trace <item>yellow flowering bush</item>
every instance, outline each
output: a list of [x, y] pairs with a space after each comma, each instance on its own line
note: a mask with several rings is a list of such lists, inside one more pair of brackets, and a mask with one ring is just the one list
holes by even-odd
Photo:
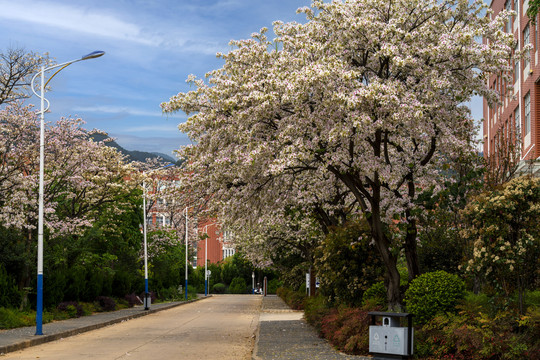
[[505, 184], [501, 188], [488, 193], [483, 193], [470, 202], [462, 212], [468, 224], [461, 233], [469, 242], [471, 249], [470, 258], [464, 266], [464, 270], [491, 285], [499, 295], [508, 295], [517, 289], [522, 290], [533, 284], [538, 276], [538, 272], [540, 249], [540, 224], [538, 220], [540, 216], [540, 179], [527, 176], [523, 176], [512, 180]]

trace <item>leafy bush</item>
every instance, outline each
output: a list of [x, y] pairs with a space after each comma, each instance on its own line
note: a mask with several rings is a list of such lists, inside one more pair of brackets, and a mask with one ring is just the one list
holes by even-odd
[[351, 222], [342, 227], [336, 228], [327, 236], [316, 250], [315, 263], [316, 273], [320, 280], [319, 293], [326, 297], [329, 303], [353, 305], [361, 305], [363, 292], [374, 282], [382, 277], [383, 269], [380, 257], [373, 246], [369, 245], [371, 239], [369, 225], [365, 220], [361, 222]]
[[304, 301], [306, 298], [306, 294], [300, 291], [295, 291], [289, 288], [283, 287], [279, 287], [276, 292], [279, 297], [283, 299], [286, 304], [293, 310], [300, 310], [304, 309]]
[[320, 334], [322, 320], [325, 316], [329, 314], [330, 310], [325, 301], [325, 298], [319, 295], [320, 296], [307, 297], [304, 302], [304, 316], [307, 322], [311, 325], [315, 327]]
[[213, 293], [218, 294], [225, 294], [227, 290], [227, 286], [225, 284], [221, 283], [218, 283], [213, 286]]
[[[163, 288], [158, 291], [158, 296], [160, 300], [165, 301], [170, 301], [179, 300], [183, 298], [184, 296], [184, 288], [182, 292], [180, 292], [177, 287], [173, 286], [172, 286], [168, 288]], [[190, 292], [189, 285], [188, 287], [188, 293]], [[153, 304], [153, 302], [155, 301], [151, 300]]]
[[[515, 313], [500, 313], [492, 317], [466, 309], [464, 305], [459, 305], [460, 310], [459, 314], [438, 315], [416, 333], [416, 355], [421, 358], [438, 359], [477, 360], [505, 359], [510, 360], [533, 359], [540, 360], [540, 344], [538, 327], [531, 318], [527, 319], [522, 318], [518, 323], [523, 326], [520, 330], [516, 331], [516, 320], [521, 318]], [[540, 315], [536, 320], [540, 320]]]
[[386, 299], [387, 293], [383, 281], [375, 283], [364, 292], [362, 299], [364, 305], [369, 303], [370, 304], [377, 305], [383, 308], [386, 306]]
[[78, 302], [72, 301], [68, 301], [66, 302], [62, 302], [57, 306], [57, 310], [63, 312], [67, 313], [70, 318], [80, 317], [83, 316], [84, 312], [82, 307]]
[[231, 282], [230, 286], [229, 287], [229, 292], [232, 294], [245, 294], [247, 289], [247, 287], [246, 283], [244, 279], [240, 277], [235, 277]]
[[35, 313], [33, 317], [27, 313], [23, 313], [17, 310], [0, 307], [0, 329], [7, 329], [25, 326], [30, 326], [35, 323]]
[[425, 323], [433, 318], [437, 314], [442, 313], [453, 312], [458, 301], [465, 296], [465, 286], [464, 281], [457, 276], [441, 270], [436, 272], [426, 273], [414, 279], [405, 294], [405, 301], [409, 312], [415, 315], [415, 322], [421, 324]]
[[21, 301], [21, 295], [16, 285], [15, 279], [9, 275], [2, 264], [0, 264], [0, 306], [10, 307], [14, 307], [19, 305]]
[[368, 314], [371, 311], [380, 309], [378, 308], [365, 307], [361, 308], [341, 307], [340, 308], [331, 310], [328, 315], [323, 317], [321, 323], [321, 332], [325, 338], [329, 340], [332, 345], [341, 351], [351, 354], [367, 354], [369, 350], [369, 338], [367, 335], [369, 331], [370, 318]]
[[102, 311], [114, 311], [116, 308], [116, 301], [113, 299], [109, 297], [105, 296], [99, 296], [96, 300], [96, 301], [99, 305]]
[[267, 293], [270, 294], [276, 294], [277, 289], [284, 284], [277, 278], [275, 278], [268, 281], [268, 288]]

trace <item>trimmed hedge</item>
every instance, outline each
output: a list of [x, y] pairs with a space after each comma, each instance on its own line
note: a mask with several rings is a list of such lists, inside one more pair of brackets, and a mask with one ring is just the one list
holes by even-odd
[[424, 324], [439, 314], [453, 313], [459, 300], [463, 299], [465, 295], [465, 284], [463, 280], [456, 275], [441, 270], [439, 271], [426, 273], [416, 278], [411, 282], [409, 287], [405, 294], [405, 302], [407, 307], [407, 311], [415, 315], [415, 323]]

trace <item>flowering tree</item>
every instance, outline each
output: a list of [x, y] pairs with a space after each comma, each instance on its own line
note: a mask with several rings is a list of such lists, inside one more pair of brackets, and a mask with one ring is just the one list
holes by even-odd
[[[387, 270], [386, 281], [390, 308], [400, 308], [399, 275], [396, 265], [399, 252], [404, 248], [410, 276], [417, 276], [415, 200], [423, 189], [434, 186], [437, 191], [442, 164], [474, 150], [474, 124], [468, 109], [463, 105], [474, 93], [484, 96], [490, 101], [496, 101], [496, 93], [486, 87], [485, 74], [509, 70], [508, 61], [513, 37], [501, 31], [507, 14], [503, 12], [492, 20], [481, 15], [486, 7], [482, 1], [452, 0], [442, 2], [434, 0], [347, 0], [328, 3], [314, 1], [311, 8], [302, 9], [308, 20], [306, 24], [276, 22], [274, 28], [277, 39], [268, 41], [265, 28], [247, 40], [230, 42], [237, 48], [226, 54], [219, 54], [225, 61], [224, 66], [207, 74], [209, 84], [192, 76], [188, 79], [197, 89], [178, 94], [162, 105], [164, 112], [182, 110], [193, 115], [179, 129], [188, 133], [196, 145], [183, 149], [183, 154], [213, 193], [229, 207], [248, 201], [254, 209], [273, 205], [276, 201], [268, 202], [263, 188], [270, 189], [296, 183], [288, 198], [314, 196], [326, 200], [328, 187], [320, 186], [309, 179], [331, 175], [350, 191], [358, 206], [358, 212], [368, 220], [373, 241]], [[395, 222], [401, 223], [402, 232], [389, 231]], [[479, 36], [490, 39], [486, 45], [476, 41]]]
[[[55, 124], [48, 124], [45, 133], [44, 223], [47, 230], [48, 246], [53, 245], [54, 239], [66, 235], [81, 235], [100, 215], [104, 208], [112, 214], [119, 214], [124, 204], [130, 201], [132, 185], [127, 179], [131, 169], [124, 161], [124, 157], [115, 149], [107, 146], [102, 142], [92, 141], [91, 133], [81, 127], [83, 123], [81, 119], [62, 119]], [[39, 123], [35, 113], [16, 101], [0, 111], [0, 127], [2, 135], [0, 142], [0, 226], [25, 234], [25, 244], [26, 258], [30, 259], [37, 225], [38, 212], [39, 142]], [[27, 269], [22, 272], [20, 287], [28, 287], [30, 280], [30, 273]]]
[[468, 273], [473, 274], [493, 286], [498, 293], [506, 298], [517, 288], [521, 296], [521, 292], [536, 282], [540, 256], [540, 226], [538, 222], [540, 215], [540, 179], [527, 176], [523, 176], [512, 180], [505, 184], [500, 189], [480, 195], [467, 205], [463, 213], [470, 225], [462, 231], [462, 235], [470, 241], [472, 248], [472, 257], [468, 262], [465, 269]]

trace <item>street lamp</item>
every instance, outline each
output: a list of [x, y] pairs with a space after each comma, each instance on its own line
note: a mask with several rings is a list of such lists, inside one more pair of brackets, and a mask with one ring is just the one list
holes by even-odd
[[[76, 62], [96, 58], [105, 54], [105, 51], [95, 51], [80, 58], [63, 63], [47, 67], [42, 65], [40, 71], [35, 74], [31, 81], [31, 87], [32, 91], [40, 100], [40, 144], [39, 167], [39, 196], [38, 229], [38, 244], [37, 277], [37, 295], [36, 318], [36, 331], [35, 335], [43, 335], [42, 330], [43, 296], [43, 233], [44, 211], [44, 114], [49, 108], [50, 102], [44, 97], [46, 86], [55, 75], [63, 69]], [[34, 82], [39, 74], [40, 76], [40, 93], [38, 94], [35, 89]], [[45, 80], [45, 72], [59, 68], [46, 82]], [[47, 106], [45, 109], [45, 102], [47, 102]]]
[[184, 211], [185, 211], [185, 299], [187, 302], [188, 296], [188, 211], [189, 207], [186, 207]]
[[207, 248], [208, 234], [207, 230], [208, 226], [211, 226], [216, 224], [214, 223], [210, 224], [205, 225], [204, 229], [205, 235], [206, 233], [205, 242], [205, 296], [207, 296], [208, 292], [208, 276], [207, 263], [208, 259], [207, 254]]
[[[149, 299], [148, 276], [148, 266], [147, 243], [147, 225], [146, 202], [146, 184], [143, 178], [143, 227], [144, 249], [144, 258], [145, 280], [145, 285], [144, 308], [145, 310], [149, 310]], [[156, 169], [150, 170], [146, 172], [143, 172], [143, 176], [146, 173], [150, 173], [159, 170], [170, 167], [175, 165], [173, 164], [168, 164]]]

